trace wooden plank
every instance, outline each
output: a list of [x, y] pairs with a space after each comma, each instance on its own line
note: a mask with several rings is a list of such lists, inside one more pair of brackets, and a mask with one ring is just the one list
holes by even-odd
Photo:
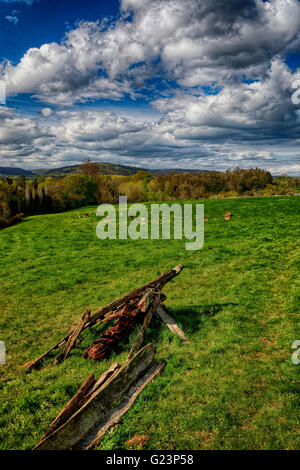
[[52, 423], [42, 438], [40, 442], [53, 433], [57, 429], [65, 423], [83, 404], [86, 399], [86, 395], [87, 393], [95, 382], [94, 374], [91, 374], [85, 381], [76, 393], [61, 411]]
[[141, 300], [138, 305], [141, 311], [147, 311], [146, 315], [144, 319], [143, 324], [140, 330], [134, 343], [131, 348], [127, 359], [130, 359], [140, 348], [143, 342], [144, 338], [144, 334], [149, 326], [152, 319], [154, 313], [160, 300], [160, 291], [149, 290]]
[[68, 335], [65, 337], [48, 350], [40, 356], [35, 360], [33, 362], [29, 362], [26, 367], [28, 370], [36, 368], [39, 366], [43, 359], [47, 357], [52, 352], [56, 349], [63, 345], [68, 339], [70, 335]]
[[55, 361], [55, 365], [61, 362], [68, 357], [69, 354], [72, 348], [74, 347], [78, 337], [83, 330], [88, 322], [89, 324], [91, 311], [88, 308], [84, 313], [82, 318], [77, 326], [74, 330], [69, 337], [67, 342], [65, 346]]
[[96, 321], [102, 318], [108, 312], [115, 310], [123, 304], [134, 298], [139, 295], [143, 291], [152, 287], [159, 287], [162, 289], [164, 285], [176, 276], [180, 274], [181, 270], [183, 269], [183, 265], [179, 265], [174, 268], [162, 274], [156, 278], [140, 287], [126, 294], [122, 297], [106, 306], [101, 308], [97, 311], [91, 316], [91, 321]]
[[189, 343], [188, 339], [185, 336], [183, 332], [178, 326], [175, 321], [166, 311], [162, 304], [158, 304], [157, 308], [156, 309], [156, 313], [171, 331], [178, 336], [183, 341], [187, 343]]
[[115, 362], [109, 369], [104, 372], [96, 382], [93, 374], [90, 375], [72, 398], [54, 420], [45, 434], [42, 438], [40, 442], [44, 439], [51, 434], [69, 419], [90, 397], [98, 388], [103, 385], [120, 366]]
[[86, 399], [88, 398], [106, 382], [113, 374], [116, 370], [120, 368], [120, 367], [117, 362], [114, 362], [109, 368], [109, 369], [104, 372], [100, 377], [91, 387], [88, 391], [86, 395]]
[[155, 351], [151, 343], [150, 343], [143, 348], [131, 359], [125, 362], [88, 400], [69, 420], [35, 447], [36, 450], [63, 450], [71, 449], [95, 426], [102, 421], [111, 407], [116, 404], [129, 389], [142, 373], [150, 367], [153, 362]]
[[[54, 350], [60, 347], [67, 342], [71, 335], [72, 335], [73, 331], [71, 333], [66, 336], [57, 343], [52, 347], [40, 356], [34, 361], [27, 364], [23, 366], [25, 370], [27, 369], [29, 370], [37, 368], [45, 358], [51, 354]], [[94, 322], [89, 321], [85, 326], [82, 331], [94, 326], [96, 324], [95, 320]], [[103, 320], [98, 323], [98, 325], [105, 322], [105, 321], [110, 321], [109, 313]], [[76, 343], [76, 344], [80, 344], [80, 343], [84, 338], [86, 335], [82, 338], [79, 338]], [[107, 316], [109, 317], [108, 320], [106, 320]], [[115, 319], [115, 317], [111, 319]]]
[[132, 406], [140, 394], [145, 388], [157, 375], [161, 373], [164, 368], [166, 364], [163, 363], [153, 365], [149, 371], [131, 388], [126, 397], [118, 407], [110, 412], [97, 429], [90, 437], [90, 442], [88, 442], [88, 439], [81, 443], [81, 449], [90, 450], [97, 446], [106, 433], [111, 427], [116, 425], [121, 419], [124, 415]]

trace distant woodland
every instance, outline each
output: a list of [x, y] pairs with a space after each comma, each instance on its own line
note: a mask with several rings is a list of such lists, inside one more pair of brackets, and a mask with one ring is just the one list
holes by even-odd
[[96, 163], [86, 160], [80, 166], [80, 172], [58, 177], [37, 176], [32, 179], [27, 179], [23, 174], [16, 177], [1, 177], [0, 182], [0, 229], [21, 220], [24, 216], [58, 212], [89, 205], [105, 203], [117, 203], [120, 195], [126, 195], [129, 202], [188, 200], [197, 199], [248, 196], [293, 195], [300, 193], [300, 178], [295, 178], [283, 175], [275, 178], [267, 171], [259, 169], [239, 169], [223, 172], [176, 173], [156, 175], [146, 171], [139, 171], [135, 174], [126, 176], [101, 174]]

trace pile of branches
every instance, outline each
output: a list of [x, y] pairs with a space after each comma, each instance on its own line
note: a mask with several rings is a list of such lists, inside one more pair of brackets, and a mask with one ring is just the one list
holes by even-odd
[[115, 322], [102, 336], [86, 349], [83, 355], [84, 359], [100, 360], [109, 355], [119, 342], [131, 333], [138, 323], [142, 325], [123, 365], [113, 364], [96, 381], [93, 373], [89, 376], [71, 399], [64, 407], [35, 447], [34, 450], [55, 450], [62, 449], [89, 450], [97, 447], [107, 431], [117, 425], [124, 415], [128, 411], [144, 388], [160, 374], [165, 366], [164, 362], [155, 362], [155, 350], [151, 343], [143, 347], [144, 334], [154, 315], [160, 318], [168, 327], [171, 331], [187, 342], [185, 335], [165, 309], [163, 303], [166, 298], [162, 291], [165, 284], [179, 274], [184, 266], [179, 265], [148, 283], [128, 293], [119, 299], [91, 314], [90, 309], [86, 310], [77, 326], [73, 331], [36, 360], [26, 366], [30, 369], [37, 368], [45, 358], [58, 348], [62, 348], [55, 360], [56, 365], [66, 359], [73, 347], [80, 343], [84, 337], [81, 332], [97, 324], [109, 322]]
[[76, 328], [69, 334], [33, 362], [26, 364], [26, 368], [30, 370], [36, 368], [40, 367], [45, 358], [51, 355], [55, 349], [62, 348], [55, 360], [56, 365], [68, 357], [72, 349], [84, 339], [83, 332], [88, 329], [96, 325], [108, 322], [115, 322], [113, 326], [106, 331], [103, 335], [87, 348], [83, 355], [84, 359], [100, 360], [107, 356], [115, 349], [119, 342], [131, 333], [138, 324], [142, 324], [141, 328], [135, 342], [131, 347], [128, 358], [132, 357], [141, 348], [144, 338], [144, 334], [155, 314], [169, 327], [171, 331], [179, 336], [183, 341], [187, 341], [184, 334], [175, 322], [173, 318], [167, 313], [163, 303], [166, 298], [162, 292], [162, 290], [167, 283], [179, 274], [183, 268], [181, 264], [162, 274], [153, 280], [124, 295], [120, 298], [96, 311], [93, 315], [88, 308], [84, 313]]

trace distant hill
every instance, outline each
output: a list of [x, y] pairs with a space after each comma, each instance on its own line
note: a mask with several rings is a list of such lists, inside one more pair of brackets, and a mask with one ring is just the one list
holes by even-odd
[[[136, 173], [142, 170], [142, 168], [128, 166], [101, 162], [97, 162], [98, 167], [101, 174], [110, 174], [127, 175], [131, 175]], [[44, 175], [63, 175], [71, 173], [76, 173], [80, 172], [80, 165], [72, 165], [63, 167], [50, 169], [48, 168], [44, 169], [32, 170], [35, 174]]]
[[[0, 175], [9, 176], [16, 176], [22, 174], [26, 176], [34, 176], [38, 175], [49, 176], [63, 176], [67, 174], [74, 173], [79, 173], [80, 169], [79, 170], [80, 165], [72, 165], [63, 167], [26, 170], [21, 168], [13, 167], [0, 167]], [[126, 166], [127, 165], [122, 165], [107, 163], [98, 162], [99, 170], [101, 174], [110, 174], [127, 175], [131, 175], [136, 173], [142, 170], [142, 168]]]
[[15, 167], [0, 167], [0, 175], [7, 176], [17, 176], [21, 174], [23, 174], [26, 176], [33, 176], [34, 174], [33, 172], [29, 170], [25, 170], [21, 168]]
[[[132, 175], [140, 171], [148, 171], [155, 174], [168, 174], [172, 172], [182, 173], [184, 172], [188, 172], [192, 173], [201, 171], [199, 170], [175, 169], [149, 169], [138, 167], [134, 167], [123, 165], [107, 163], [102, 162], [97, 163], [101, 174], [131, 175]], [[71, 165], [73, 166], [60, 167], [62, 168], [32, 170], [35, 174], [44, 175], [62, 175], [72, 173], [78, 173], [80, 170], [80, 165]], [[206, 172], [209, 172], [209, 170], [200, 170]]]
[[[173, 169], [148, 169], [123, 165], [108, 163], [101, 162], [97, 162], [98, 167], [101, 174], [127, 175], [132, 175], [140, 171], [148, 171], [155, 174], [168, 174], [173, 172], [177, 173], [181, 173], [185, 172], [190, 173], [195, 173], [201, 171], [205, 172], [209, 172], [209, 170], [205, 170]], [[73, 165], [69, 166], [55, 168], [50, 168], [27, 170], [21, 168], [13, 167], [0, 167], [0, 175], [7, 176], [17, 176], [21, 174], [30, 177], [41, 175], [46, 176], [63, 176], [67, 174], [74, 173], [78, 173], [80, 170], [80, 165]]]

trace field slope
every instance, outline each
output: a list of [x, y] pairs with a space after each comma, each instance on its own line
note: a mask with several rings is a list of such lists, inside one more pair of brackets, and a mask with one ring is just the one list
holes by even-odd
[[[76, 212], [30, 217], [20, 224], [0, 231], [0, 339], [6, 342], [8, 364], [0, 367], [0, 449], [30, 449], [35, 445], [50, 423], [88, 375], [92, 372], [98, 377], [115, 359], [122, 363], [130, 345], [123, 343], [113, 356], [102, 362], [83, 361], [82, 354], [85, 348], [100, 335], [100, 331], [91, 331], [80, 347], [73, 350], [68, 360], [56, 367], [50, 360], [42, 370], [24, 374], [20, 368], [22, 364], [35, 358], [68, 332], [76, 323], [87, 306], [93, 310], [180, 263], [186, 266], [181, 275], [165, 287], [167, 307], [191, 341], [185, 346], [155, 319], [146, 337], [156, 345], [158, 357], [168, 362], [164, 373], [145, 390], [117, 428], [103, 440], [100, 449], [126, 448], [126, 442], [136, 435], [147, 435], [149, 439], [143, 448], [157, 449], [299, 449], [298, 400], [300, 367], [291, 362], [291, 343], [299, 338], [299, 301], [300, 231], [299, 225], [300, 197], [275, 197], [204, 201], [205, 211], [209, 216], [205, 226], [205, 245], [201, 251], [185, 251], [185, 241], [176, 240], [142, 241], [98, 241], [95, 232], [97, 217], [77, 218]], [[235, 216], [229, 221], [224, 221], [224, 212], [230, 210]]]

